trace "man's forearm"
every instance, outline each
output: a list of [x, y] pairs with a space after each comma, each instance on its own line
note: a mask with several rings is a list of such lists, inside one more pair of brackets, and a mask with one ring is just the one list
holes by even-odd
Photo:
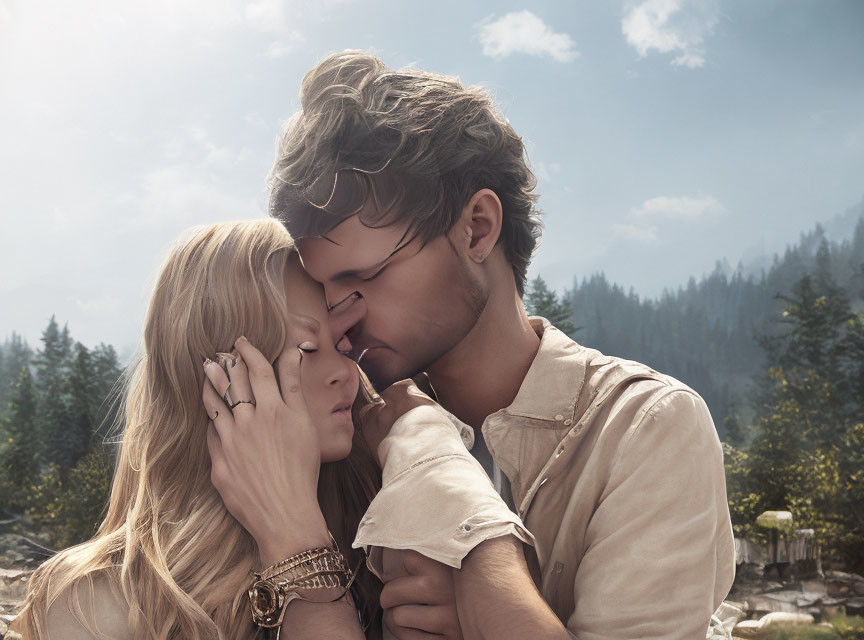
[[511, 535], [485, 541], [472, 550], [462, 562], [462, 568], [453, 570], [455, 592], [459, 618], [465, 640], [491, 640], [504, 637], [514, 639], [570, 640], [571, 636], [537, 590], [528, 569], [521, 542]]

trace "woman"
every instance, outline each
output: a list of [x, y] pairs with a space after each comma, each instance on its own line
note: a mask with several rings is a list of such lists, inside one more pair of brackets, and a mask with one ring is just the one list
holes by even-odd
[[[128, 374], [124, 400], [125, 426], [106, 515], [93, 539], [51, 557], [32, 575], [24, 608], [11, 627], [28, 639], [138, 638], [199, 640], [255, 638], [263, 634], [249, 616], [250, 571], [267, 566], [256, 540], [254, 523], [243, 525], [243, 504], [226, 505], [217, 489], [219, 463], [220, 439], [200, 398], [215, 353], [230, 352], [241, 334], [272, 364], [278, 359], [290, 420], [270, 438], [275, 449], [261, 453], [282, 458], [284, 467], [305, 470], [305, 487], [293, 486], [292, 507], [314, 501], [352, 569], [363, 556], [350, 547], [360, 519], [380, 483], [380, 474], [362, 437], [355, 437], [349, 407], [357, 396], [359, 406], [371, 398], [360, 386], [357, 365], [336, 348], [326, 321], [326, 306], [319, 286], [303, 272], [289, 235], [277, 221], [265, 219], [196, 228], [174, 248], [161, 270], [146, 316], [142, 353]], [[352, 588], [353, 601], [366, 619], [375, 619], [381, 583], [369, 573], [361, 571]], [[232, 388], [236, 413], [255, 406], [250, 388]], [[247, 371], [244, 357], [234, 357], [236, 371]]]

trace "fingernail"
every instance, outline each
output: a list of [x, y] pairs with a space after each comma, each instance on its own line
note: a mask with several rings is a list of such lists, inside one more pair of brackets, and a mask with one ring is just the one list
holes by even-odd
[[204, 360], [203, 367], [207, 368], [206, 367], [207, 365], [212, 363], [213, 362], [210, 358], [207, 358]]

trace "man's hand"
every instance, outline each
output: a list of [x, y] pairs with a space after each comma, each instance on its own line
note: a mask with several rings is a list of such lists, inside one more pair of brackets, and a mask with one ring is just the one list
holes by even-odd
[[420, 390], [412, 380], [406, 379], [395, 383], [381, 393], [383, 403], [369, 405], [361, 410], [359, 417], [360, 424], [358, 426], [365, 438], [376, 461], [381, 466], [378, 454], [378, 445], [387, 436], [396, 420], [413, 408], [426, 405], [435, 407], [435, 402], [427, 395]]
[[450, 640], [463, 640], [456, 606], [452, 570], [448, 566], [428, 558], [413, 550], [401, 552], [408, 576], [391, 580], [384, 586], [380, 600], [384, 613], [383, 622], [398, 640], [421, 640], [433, 637]]

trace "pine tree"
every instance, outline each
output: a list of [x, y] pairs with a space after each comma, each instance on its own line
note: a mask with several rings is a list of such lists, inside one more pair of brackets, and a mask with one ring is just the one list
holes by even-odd
[[103, 515], [109, 498], [114, 462], [110, 451], [98, 442], [93, 442], [87, 454], [81, 458], [70, 472], [65, 488], [61, 495], [62, 507], [62, 518], [56, 534], [57, 545], [63, 547], [80, 543], [90, 538], [94, 534]]
[[0, 453], [0, 502], [8, 509], [21, 509], [26, 502], [26, 495], [31, 485], [38, 476], [36, 420], [36, 400], [32, 378], [29, 367], [24, 366], [21, 370], [13, 396], [7, 408], [5, 420], [8, 439]]
[[[745, 453], [746, 471], [736, 467], [737, 476], [729, 479], [737, 505], [745, 505], [749, 511], [784, 509], [792, 511], [797, 527], [814, 528], [818, 542], [825, 546], [825, 557], [853, 563], [864, 554], [864, 504], [859, 500], [864, 493], [864, 475], [860, 447], [864, 440], [864, 405], [854, 390], [860, 386], [864, 342], [861, 317], [851, 313], [845, 292], [831, 277], [825, 242], [820, 245], [816, 274], [802, 276], [792, 287], [790, 294], [778, 296], [786, 305], [781, 317], [788, 331], [770, 338], [762, 338], [770, 366], [767, 381], [762, 387], [760, 416], [754, 428], [755, 437]], [[747, 510], [737, 507], [739, 515], [747, 514]]]
[[22, 367], [29, 366], [32, 358], [32, 350], [24, 339], [18, 334], [13, 332], [10, 338], [6, 339], [0, 348], [2, 355], [0, 362], [0, 415], [5, 409], [7, 404], [11, 398], [19, 377]]
[[100, 344], [90, 352], [93, 387], [92, 401], [90, 408], [95, 434], [100, 441], [110, 433], [113, 428], [117, 426], [121, 386], [120, 381], [122, 372], [115, 349], [111, 345]]
[[[844, 387], [849, 386], [842, 365], [850, 321], [854, 320], [845, 292], [836, 285], [830, 275], [827, 265], [823, 261], [816, 276], [806, 274], [794, 284], [789, 295], [782, 294], [775, 296], [786, 304], [781, 321], [788, 329], [785, 333], [761, 340], [767, 352], [769, 366], [782, 369], [782, 377], [776, 379], [783, 387], [782, 392], [807, 411], [810, 422], [807, 427], [816, 444], [830, 446], [837, 443], [851, 410]], [[779, 393], [779, 387], [775, 384], [774, 393]]]
[[41, 401], [38, 408], [38, 429], [42, 443], [44, 461], [56, 464], [63, 469], [71, 468], [70, 455], [74, 455], [74, 439], [70, 434], [73, 428], [70, 414], [68, 376], [71, 352], [71, 339], [67, 328], [60, 330], [53, 315], [42, 336], [43, 348], [39, 351], [34, 361], [37, 371], [37, 386]]
[[61, 470], [65, 471], [74, 466], [89, 450], [95, 428], [93, 416], [93, 410], [97, 402], [95, 398], [97, 385], [93, 378], [93, 369], [90, 353], [80, 342], [75, 345], [74, 352], [75, 354], [68, 377], [69, 397], [68, 411], [71, 420], [66, 431], [63, 435], [65, 454], [61, 463]]
[[529, 315], [541, 316], [547, 319], [557, 328], [571, 337], [578, 331], [572, 321], [572, 313], [567, 304], [559, 301], [557, 294], [549, 289], [544, 280], [539, 276], [530, 282], [523, 299], [526, 309]]

